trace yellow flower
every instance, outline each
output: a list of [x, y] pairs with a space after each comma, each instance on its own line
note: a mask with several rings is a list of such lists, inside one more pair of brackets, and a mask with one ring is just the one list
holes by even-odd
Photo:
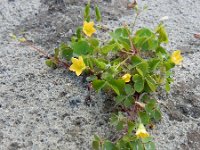
[[73, 64], [71, 65], [69, 69], [70, 71], [74, 71], [78, 77], [80, 75], [86, 67], [84, 62], [82, 56], [78, 56], [80, 57], [78, 59], [73, 57], [71, 60]]
[[122, 76], [122, 79], [126, 82], [130, 82], [131, 76], [130, 74], [124, 74], [126, 75]]
[[88, 22], [84, 21], [83, 27], [83, 31], [87, 36], [91, 37], [94, 32], [95, 34], [96, 30], [93, 26], [94, 26], [94, 22]]
[[19, 38], [18, 41], [24, 43], [22, 42], [26, 42], [26, 39], [24, 38]]
[[138, 128], [136, 132], [136, 136], [139, 138], [145, 138], [150, 136], [148, 132], [146, 130], [143, 124], [141, 123], [140, 123]]
[[175, 51], [174, 51], [171, 56], [171, 61], [177, 65], [180, 64], [183, 59], [183, 57], [181, 55], [181, 51], [179, 50]]

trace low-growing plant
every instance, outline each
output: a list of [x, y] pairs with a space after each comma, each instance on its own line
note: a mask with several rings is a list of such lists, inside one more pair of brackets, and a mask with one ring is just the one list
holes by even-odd
[[[164, 88], [167, 93], [170, 89], [170, 85], [173, 81], [172, 76], [172, 69], [176, 64], [180, 64], [183, 58], [182, 58], [180, 50], [175, 51], [171, 54], [165, 49], [164, 44], [168, 44], [168, 37], [163, 23], [161, 21], [154, 30], [147, 28], [140, 28], [135, 33], [125, 24], [109, 33], [111, 38], [102, 43], [95, 35], [97, 31], [102, 29], [100, 25], [98, 26], [91, 20], [90, 13], [90, 3], [88, 3], [85, 8], [84, 15], [84, 21], [83, 26], [78, 27], [75, 34], [68, 43], [61, 43], [59, 47], [55, 49], [54, 56], [49, 57], [46, 61], [46, 65], [52, 68], [63, 66], [73, 72], [78, 76], [82, 74], [86, 74], [88, 83], [91, 83], [93, 88], [97, 91], [102, 91], [113, 93], [118, 112], [113, 113], [110, 120], [112, 125], [115, 126], [121, 135], [117, 140], [111, 141], [104, 139], [102, 139], [95, 135], [92, 144], [93, 149], [98, 150], [152, 150], [156, 149], [153, 139], [147, 131], [145, 126], [149, 128], [151, 127], [162, 118], [160, 108], [157, 100], [150, 94]], [[96, 22], [101, 21], [101, 14], [97, 5], [95, 6]], [[140, 10], [137, 9], [137, 15]], [[22, 42], [26, 41], [21, 38]]]

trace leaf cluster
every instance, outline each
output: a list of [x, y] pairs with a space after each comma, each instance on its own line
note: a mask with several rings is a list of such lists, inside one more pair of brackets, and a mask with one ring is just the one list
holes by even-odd
[[[125, 109], [125, 115], [122, 113], [114, 114], [111, 118], [111, 122], [119, 132], [123, 131], [123, 136], [116, 141], [102, 140], [96, 135], [92, 145], [95, 150], [119, 150], [123, 149], [148, 150], [152, 150], [156, 149], [151, 137], [140, 139], [135, 134], [139, 121], [145, 125], [153, 124], [161, 119], [161, 113], [157, 101], [148, 96], [144, 101], [143, 94], [148, 95], [153, 92], [157, 92], [160, 87], [164, 87], [168, 93], [170, 89], [170, 83], [173, 81], [171, 77], [171, 70], [174, 66], [174, 63], [170, 59], [170, 55], [164, 47], [163, 45], [168, 44], [168, 37], [164, 26], [161, 22], [155, 29], [143, 28], [138, 29], [135, 33], [127, 26], [125, 25], [110, 32], [110, 39], [103, 43], [96, 36], [88, 37], [82, 32], [83, 27], [78, 27], [75, 34], [68, 43], [61, 43], [59, 47], [55, 49], [55, 51], [53, 59], [46, 59], [46, 65], [55, 69], [58, 65], [59, 60], [64, 60], [66, 64], [71, 64], [71, 58], [82, 56], [85, 64], [87, 66], [84, 72], [87, 76], [87, 81], [91, 83], [93, 88], [97, 91], [111, 92], [115, 97], [116, 107]], [[85, 7], [84, 16], [84, 20], [88, 22], [91, 21], [90, 12], [91, 14], [90, 3]], [[96, 21], [101, 21], [101, 14], [97, 5], [95, 7]], [[121, 77], [125, 74], [129, 74], [131, 77], [129, 82], [125, 82]]]

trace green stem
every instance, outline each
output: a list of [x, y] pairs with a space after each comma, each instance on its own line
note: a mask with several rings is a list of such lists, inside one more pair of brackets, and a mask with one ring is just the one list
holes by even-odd
[[126, 63], [126, 62], [130, 57], [129, 55], [128, 57], [117, 65], [116, 68], [117, 69], [122, 65], [125, 63]]

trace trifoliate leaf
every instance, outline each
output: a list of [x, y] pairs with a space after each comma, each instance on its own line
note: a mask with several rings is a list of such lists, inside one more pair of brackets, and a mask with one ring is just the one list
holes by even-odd
[[85, 55], [89, 53], [92, 53], [93, 52], [93, 48], [89, 46], [89, 44], [85, 41], [77, 41], [79, 42], [75, 42], [71, 44], [72, 49], [73, 49], [74, 56], [78, 56]]

